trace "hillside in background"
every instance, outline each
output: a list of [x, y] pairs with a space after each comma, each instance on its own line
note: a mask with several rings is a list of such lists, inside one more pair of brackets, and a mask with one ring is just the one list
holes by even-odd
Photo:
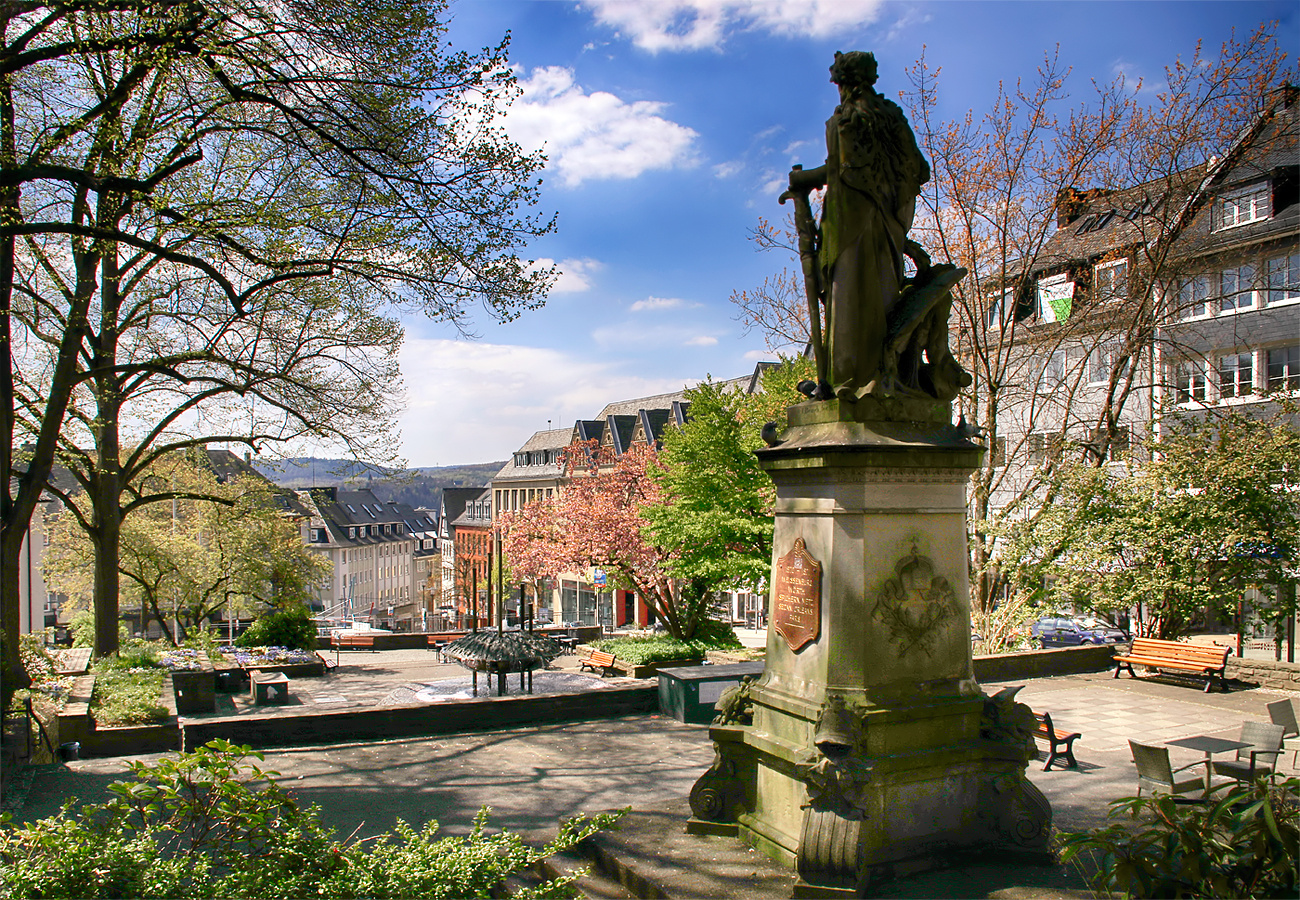
[[401, 470], [371, 467], [345, 460], [308, 457], [269, 462], [253, 459], [252, 464], [262, 474], [280, 486], [296, 490], [318, 487], [334, 486], [346, 489], [370, 489], [382, 502], [394, 501], [416, 507], [437, 509], [441, 501], [442, 489], [449, 487], [469, 487], [486, 486], [494, 475], [505, 465], [504, 461], [459, 466], [429, 467]]

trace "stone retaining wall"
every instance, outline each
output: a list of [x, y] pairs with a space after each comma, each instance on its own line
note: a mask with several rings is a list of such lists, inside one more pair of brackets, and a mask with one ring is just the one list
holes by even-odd
[[1227, 678], [1263, 687], [1282, 690], [1300, 691], [1300, 663], [1292, 663], [1264, 659], [1242, 658], [1230, 656], [1227, 661]]
[[[974, 671], [977, 682], [1012, 681], [1071, 674], [1104, 671], [1112, 667], [1116, 645], [1089, 645], [1085, 646], [994, 655], [974, 656]], [[1128, 645], [1121, 643], [1120, 648], [1126, 649]]]
[[573, 694], [478, 698], [457, 702], [316, 711], [309, 714], [276, 713], [261, 717], [244, 716], [180, 720], [181, 749], [191, 750], [217, 737], [256, 748], [455, 733], [519, 726], [531, 723], [607, 718], [658, 711], [657, 685], [612, 688]]

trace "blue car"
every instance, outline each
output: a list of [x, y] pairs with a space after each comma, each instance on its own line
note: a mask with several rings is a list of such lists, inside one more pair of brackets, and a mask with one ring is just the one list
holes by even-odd
[[1044, 648], [1078, 646], [1086, 644], [1111, 644], [1127, 642], [1129, 638], [1122, 630], [1092, 617], [1079, 616], [1075, 617], [1049, 616], [1038, 619], [1031, 627], [1031, 634], [1034, 640]]

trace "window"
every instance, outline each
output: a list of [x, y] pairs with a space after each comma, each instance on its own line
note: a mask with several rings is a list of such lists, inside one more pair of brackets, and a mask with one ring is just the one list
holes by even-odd
[[1252, 308], [1255, 304], [1255, 295], [1253, 287], [1255, 273], [1253, 264], [1245, 263], [1238, 266], [1223, 270], [1220, 275], [1220, 308], [1223, 313]]
[[1254, 392], [1253, 381], [1253, 354], [1248, 351], [1222, 356], [1219, 363], [1219, 394], [1221, 399], [1225, 399], [1248, 396]]
[[1126, 424], [1115, 425], [1113, 433], [1108, 433], [1105, 428], [1093, 428], [1090, 433], [1090, 437], [1087, 448], [1091, 454], [1099, 460], [1115, 462], [1124, 459], [1129, 453], [1131, 441], [1131, 426]]
[[1216, 203], [1213, 230], [1220, 230], [1239, 226], [1269, 218], [1271, 214], [1269, 185], [1266, 181], [1224, 194]]
[[1188, 279], [1180, 285], [1178, 296], [1178, 313], [1181, 318], [1186, 319], [1203, 317], [1212, 313], [1208, 303], [1210, 292], [1209, 277], [1203, 275]]
[[1300, 253], [1293, 253], [1288, 255], [1267, 260], [1267, 276], [1268, 286], [1267, 302], [1271, 305], [1300, 300]]
[[1051, 394], [1065, 380], [1068, 360], [1068, 356], [1066, 350], [1057, 350], [1050, 354], [1039, 377], [1037, 390], [1039, 394]]
[[1193, 402], [1204, 402], [1207, 397], [1207, 379], [1204, 367], [1200, 362], [1186, 362], [1178, 365], [1175, 372], [1176, 392], [1176, 403], [1183, 404]]
[[1015, 307], [1015, 288], [1010, 288], [1005, 290], [991, 302], [990, 306], [986, 312], [986, 327], [995, 328], [1010, 321], [1011, 313]]
[[354, 527], [349, 527], [348, 531], [348, 535], [350, 539], [355, 539], [357, 536], [357, 529]]
[[1093, 348], [1088, 357], [1087, 370], [1087, 379], [1089, 384], [1108, 384], [1112, 374], [1121, 359], [1120, 347], [1115, 344], [1104, 344]]
[[1268, 380], [1268, 390], [1273, 391], [1300, 391], [1300, 345], [1293, 346], [1269, 350], [1267, 354]]
[[1049, 459], [1054, 460], [1059, 458], [1064, 446], [1064, 436], [1059, 433], [1033, 432], [1028, 435], [1028, 455], [1030, 463], [1036, 465], [1041, 464]]
[[1094, 299], [1099, 302], [1107, 302], [1125, 299], [1128, 294], [1128, 259], [1120, 259], [1114, 261], [1097, 264], [1094, 268]]

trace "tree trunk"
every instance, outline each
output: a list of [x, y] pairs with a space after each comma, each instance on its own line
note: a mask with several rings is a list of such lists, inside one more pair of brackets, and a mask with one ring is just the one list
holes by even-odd
[[119, 561], [121, 541], [122, 513], [120, 502], [123, 489], [121, 467], [120, 421], [121, 404], [118, 378], [115, 370], [118, 335], [117, 308], [119, 299], [116, 251], [110, 247], [102, 255], [101, 315], [100, 328], [92, 366], [92, 382], [97, 402], [96, 438], [96, 466], [90, 478], [90, 501], [93, 506], [95, 561], [94, 567], [95, 657], [102, 657], [117, 651], [119, 645], [118, 628], [120, 589]]

